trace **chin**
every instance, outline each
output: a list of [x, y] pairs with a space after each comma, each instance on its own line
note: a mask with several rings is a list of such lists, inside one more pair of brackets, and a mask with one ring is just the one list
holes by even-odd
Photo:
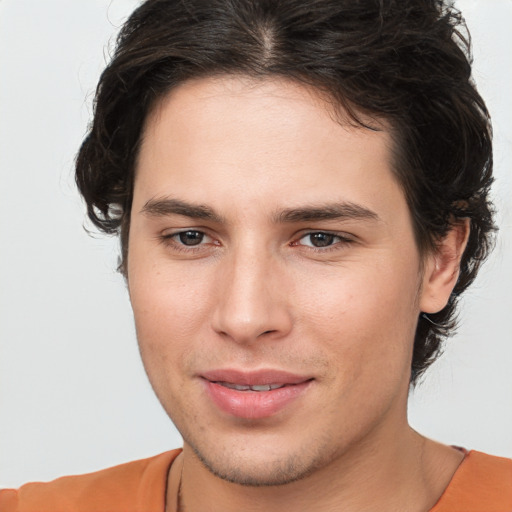
[[[232, 447], [224, 447], [219, 445], [213, 450], [203, 450], [187, 442], [204, 467], [214, 475], [228, 482], [244, 486], [257, 487], [282, 486], [305, 478], [320, 468], [328, 464], [333, 456], [329, 457], [328, 448], [325, 444], [322, 451], [318, 446], [315, 454], [310, 448], [302, 446], [297, 449], [290, 448], [276, 451], [275, 446], [267, 445], [269, 449], [248, 450]], [[219, 447], [223, 452], [218, 453]]]
[[279, 486], [288, 484], [304, 478], [315, 470], [312, 468], [307, 468], [296, 462], [293, 457], [287, 460], [271, 461], [267, 461], [263, 464], [254, 465], [251, 461], [220, 460], [210, 461], [201, 454], [196, 452], [197, 456], [205, 467], [213, 474], [219, 478], [228, 482], [244, 486], [255, 487]]

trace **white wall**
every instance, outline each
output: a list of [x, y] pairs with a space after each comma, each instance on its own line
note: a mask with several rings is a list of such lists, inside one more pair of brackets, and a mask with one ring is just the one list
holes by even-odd
[[[105, 46], [137, 2], [133, 0], [2, 0], [0, 10], [0, 486], [18, 486], [25, 481], [50, 479], [64, 474], [81, 473], [149, 455], [180, 445], [180, 438], [153, 395], [139, 360], [130, 309], [122, 278], [116, 274], [117, 241], [100, 237], [90, 238], [81, 227], [85, 215], [73, 183], [73, 158], [90, 118], [91, 95], [106, 58]], [[512, 457], [512, 292], [512, 185], [510, 63], [512, 4], [510, 0], [459, 0], [474, 37], [476, 79], [493, 115], [496, 135], [496, 198], [502, 230], [497, 250], [465, 303], [459, 335], [451, 341], [443, 359], [433, 368], [424, 385], [411, 398], [411, 423], [419, 430], [439, 440]]]

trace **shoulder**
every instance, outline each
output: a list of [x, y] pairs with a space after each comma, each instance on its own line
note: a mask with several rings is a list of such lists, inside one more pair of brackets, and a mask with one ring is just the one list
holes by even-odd
[[437, 504], [430, 512], [453, 512], [463, 510], [467, 512], [501, 512], [512, 511], [512, 460], [505, 458], [490, 455], [476, 451], [469, 451], [454, 475], [450, 483]]
[[168, 469], [181, 450], [173, 450], [153, 457], [123, 464], [93, 473], [75, 476], [66, 476], [47, 483], [36, 482], [27, 484], [16, 490], [12, 489], [0, 490], [0, 511], [5, 512], [125, 512], [164, 511], [165, 493]]

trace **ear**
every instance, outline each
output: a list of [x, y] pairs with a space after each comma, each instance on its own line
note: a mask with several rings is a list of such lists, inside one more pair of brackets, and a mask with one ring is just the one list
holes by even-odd
[[460, 262], [468, 240], [470, 230], [469, 219], [462, 219], [454, 224], [444, 238], [439, 241], [436, 249], [426, 258], [422, 283], [423, 285], [420, 298], [420, 310], [425, 313], [436, 313], [442, 310], [446, 306], [458, 278], [460, 269]]

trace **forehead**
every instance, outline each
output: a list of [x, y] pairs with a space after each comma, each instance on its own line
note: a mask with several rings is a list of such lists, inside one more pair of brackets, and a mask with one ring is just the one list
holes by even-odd
[[392, 171], [391, 154], [392, 140], [384, 122], [374, 130], [354, 125], [341, 115], [313, 89], [284, 79], [253, 80], [241, 77], [215, 77], [186, 82], [173, 90], [159, 102], [147, 118], [136, 173], [135, 202], [170, 194], [193, 202], [211, 205], [219, 210], [232, 206], [234, 198], [246, 205], [266, 205], [273, 210], [326, 200], [365, 203], [372, 209], [384, 207], [383, 197], [389, 206], [398, 198], [403, 202], [402, 193]]

